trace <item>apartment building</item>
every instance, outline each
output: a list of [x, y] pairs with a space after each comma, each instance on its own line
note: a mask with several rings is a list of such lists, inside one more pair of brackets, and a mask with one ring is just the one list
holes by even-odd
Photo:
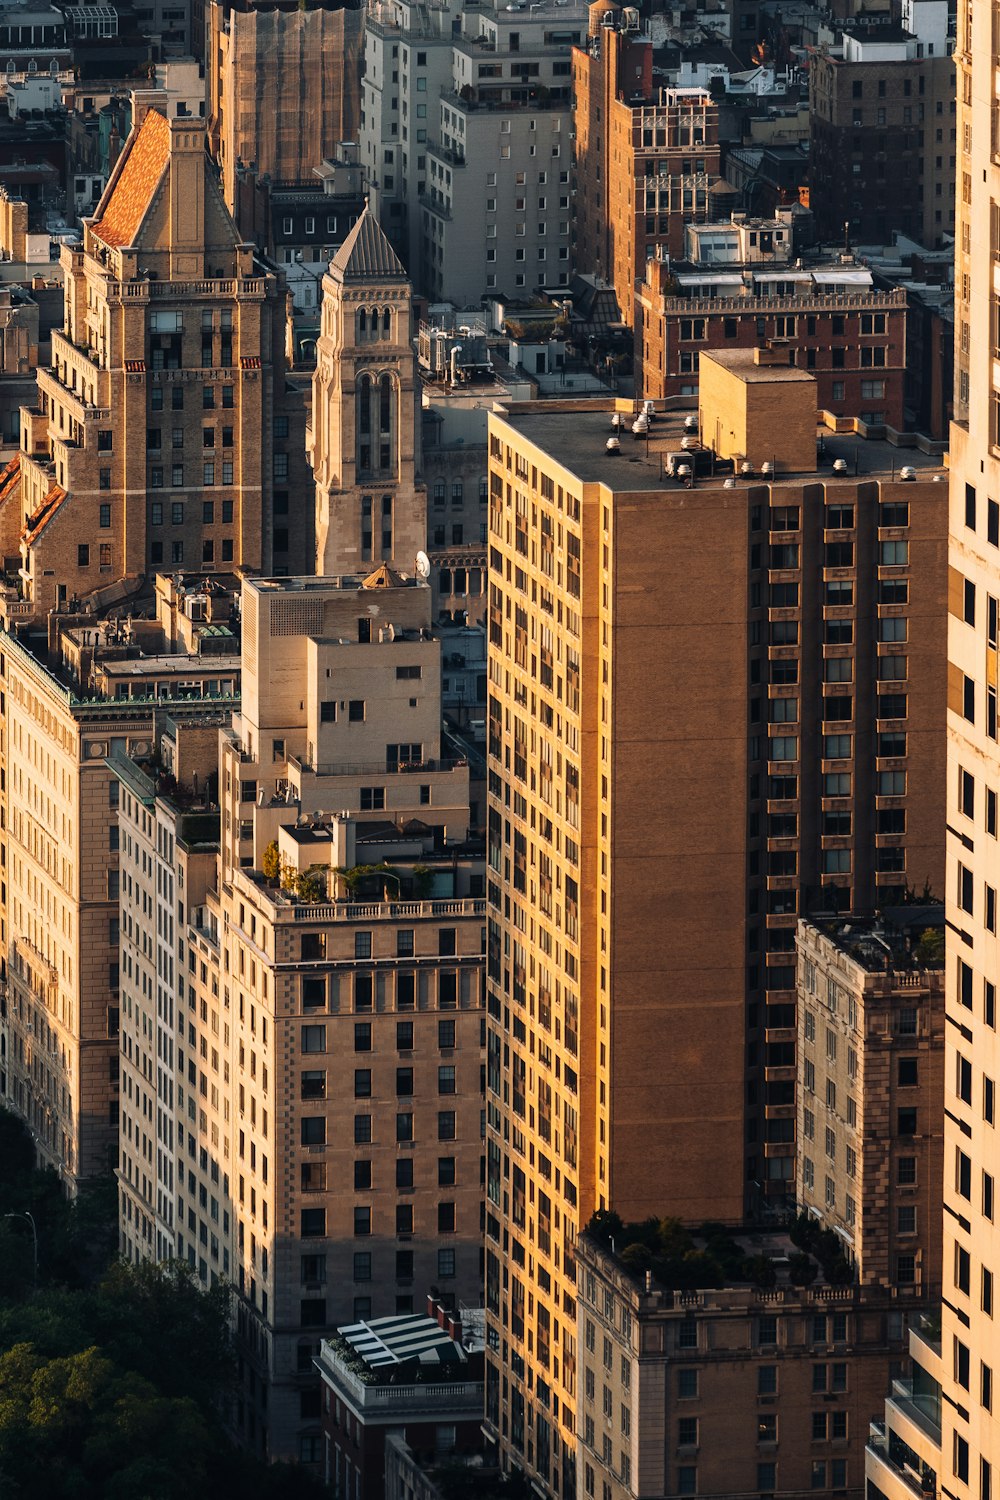
[[219, 734], [230, 715], [208, 711], [184, 721], [158, 721], [156, 739], [131, 754], [113, 753], [109, 760], [118, 788], [120, 982], [119, 1244], [126, 1259], [187, 1260], [206, 1286], [232, 1276], [233, 1226], [231, 1131], [232, 1025], [222, 1006], [218, 908], [209, 898], [215, 894], [220, 821], [217, 794]]
[[781, 350], [786, 360], [816, 375], [819, 407], [835, 415], [904, 431], [907, 388], [907, 293], [904, 289], [877, 287], [871, 271], [850, 256], [812, 261], [791, 260], [790, 243], [785, 253], [766, 264], [710, 264], [649, 259], [636, 295], [635, 352], [640, 391], [648, 399], [697, 394], [699, 353], [769, 344]]
[[484, 884], [481, 840], [469, 828], [469, 764], [441, 756], [441, 645], [431, 637], [431, 588], [382, 566], [369, 576], [245, 582], [243, 600], [244, 675], [240, 714], [220, 743], [221, 836], [218, 891], [223, 1010], [232, 1029], [231, 1168], [237, 1332], [244, 1364], [238, 1416], [245, 1439], [271, 1454], [318, 1464], [322, 1453], [318, 1380], [312, 1362], [322, 1336], [345, 1322], [409, 1313], [431, 1284], [454, 1301], [481, 1301], [481, 1243]]
[[[832, 473], [817, 472], [815, 380], [806, 373], [733, 352], [702, 361], [700, 430], [716, 433], [718, 461], [752, 466], [749, 478], [673, 480], [664, 473], [668, 454], [682, 454], [684, 414], [660, 414], [635, 438], [621, 431], [632, 412], [599, 401], [511, 407], [490, 414], [490, 500], [487, 1171], [487, 1359], [503, 1394], [493, 1430], [504, 1463], [527, 1467], [549, 1491], [566, 1483], [577, 1435], [579, 1353], [572, 1324], [574, 1235], [595, 1209], [608, 1206], [637, 1221], [654, 1213], [731, 1222], [791, 1194], [795, 1166], [787, 1119], [795, 1104], [795, 925], [800, 912], [873, 909], [906, 886], [942, 888], [943, 748], [933, 726], [943, 700], [944, 544], [941, 485], [897, 472], [892, 449], [827, 434]], [[514, 1401], [524, 1403], [525, 1422], [512, 1429]]]
[[587, 42], [573, 49], [574, 112], [573, 233], [575, 270], [602, 277], [614, 286], [623, 321], [633, 323], [635, 289], [650, 258], [683, 256], [686, 225], [716, 218], [712, 190], [720, 181], [718, 106], [705, 89], [654, 87], [653, 42], [640, 32], [637, 9], [592, 4]]
[[737, 1283], [706, 1291], [677, 1291], [662, 1283], [654, 1270], [637, 1271], [627, 1225], [612, 1251], [606, 1241], [588, 1232], [578, 1243], [581, 1428], [576, 1493], [622, 1500], [701, 1494], [732, 1500], [748, 1495], [801, 1496], [832, 1491], [855, 1500], [865, 1494], [865, 1446], [870, 1420], [891, 1380], [901, 1375], [907, 1349], [906, 1310], [916, 1298], [869, 1286], [830, 1286], [820, 1277], [808, 1286], [793, 1286], [786, 1277], [788, 1241], [773, 1233], [756, 1236], [752, 1248], [762, 1259], [772, 1258], [776, 1285], [765, 1289]]
[[370, 208], [366, 206], [324, 275], [320, 334], [307, 445], [316, 485], [316, 563], [319, 574], [348, 573], [378, 560], [413, 573], [418, 553], [427, 543], [426, 492], [420, 477], [417, 361], [411, 343], [412, 291], [404, 269]]
[[798, 1057], [796, 1198], [798, 1206], [838, 1234], [862, 1284], [920, 1288], [925, 1298], [936, 1296], [941, 1279], [940, 1181], [943, 1167], [944, 953], [943, 909], [917, 906], [888, 907], [877, 921], [851, 919], [821, 924], [800, 920], [798, 931], [797, 1051]]
[[[121, 884], [118, 782], [106, 763], [109, 755], [148, 754], [156, 712], [174, 712], [181, 718], [204, 710], [203, 698], [231, 703], [239, 673], [231, 658], [223, 669], [211, 654], [173, 657], [184, 662], [184, 673], [166, 685], [146, 677], [138, 643], [127, 640], [125, 627], [78, 616], [51, 621], [53, 651], [42, 633], [6, 634], [2, 654], [5, 708], [2, 732], [5, 895], [2, 918], [8, 1045], [5, 1103], [25, 1120], [33, 1135], [40, 1164], [56, 1168], [71, 1195], [82, 1179], [105, 1172], [117, 1163], [120, 1102], [119, 1024], [122, 1001], [119, 900]], [[129, 662], [129, 695], [101, 691], [97, 681], [104, 655]], [[142, 636], [145, 646], [155, 645], [157, 628], [150, 625]]]
[[21, 452], [2, 473], [0, 541], [5, 558], [19, 558], [23, 594], [37, 616], [127, 578], [133, 588], [161, 567], [286, 569], [301, 566], [312, 543], [311, 511], [289, 505], [290, 486], [305, 480], [301, 413], [286, 392], [284, 374], [284, 295], [275, 277], [257, 265], [224, 206], [205, 150], [203, 121], [186, 117], [167, 119], [160, 109], [166, 98], [154, 92], [133, 95], [133, 128], [82, 243], [61, 250], [66, 287], [64, 327], [52, 334], [52, 367], [38, 370], [36, 405], [21, 411]]
[[997, 982], [995, 816], [1000, 778], [996, 707], [996, 615], [1000, 589], [1000, 468], [997, 457], [997, 384], [990, 339], [969, 338], [969, 329], [995, 327], [997, 296], [994, 283], [1000, 180], [993, 135], [996, 117], [988, 82], [994, 77], [1000, 43], [995, 23], [981, 5], [961, 11], [956, 52], [960, 183], [956, 199], [956, 419], [951, 429], [948, 680], [948, 872], [945, 894], [948, 939], [944, 1215], [944, 1277], [941, 1330], [941, 1488], [960, 1497], [995, 1493], [1000, 1479], [1000, 1439], [991, 1382], [999, 1359], [992, 1292], [1000, 1258], [994, 1199], [994, 1098], [1000, 1060], [994, 1008]]
[[461, 306], [477, 306], [486, 292], [496, 289], [512, 297], [546, 286], [568, 285], [570, 268], [571, 74], [569, 48], [586, 34], [585, 8], [576, 0], [567, 5], [549, 0], [526, 9], [494, 4], [466, 9], [387, 3], [371, 6], [367, 17], [362, 112], [362, 159], [379, 191], [379, 217], [423, 296]]
[[452, 77], [452, 41], [455, 27], [460, 25], [461, 7], [455, 3], [430, 7], [417, 0], [370, 0], [364, 18], [359, 144], [361, 159], [377, 203], [380, 222], [390, 241], [412, 276], [417, 277], [420, 269], [421, 201], [427, 185], [426, 143], [434, 136], [436, 102], [449, 88]]
[[847, 230], [854, 242], [882, 243], [895, 232], [911, 235], [930, 248], [940, 247], [955, 230], [956, 140], [955, 91], [948, 28], [948, 8], [943, 0], [921, 0], [907, 9], [909, 27], [865, 26], [863, 17], [847, 25], [837, 48], [823, 48], [811, 55], [809, 73], [810, 144], [809, 159], [810, 198], [820, 238], [839, 241]]

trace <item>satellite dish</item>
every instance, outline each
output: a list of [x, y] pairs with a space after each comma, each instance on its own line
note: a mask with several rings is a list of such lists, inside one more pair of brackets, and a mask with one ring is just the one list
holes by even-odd
[[415, 569], [417, 575], [420, 579], [425, 580], [430, 576], [431, 566], [430, 561], [426, 553], [422, 549], [416, 554]]

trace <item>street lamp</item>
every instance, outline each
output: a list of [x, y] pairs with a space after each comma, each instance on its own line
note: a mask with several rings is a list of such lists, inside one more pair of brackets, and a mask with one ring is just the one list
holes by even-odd
[[36, 1224], [30, 1211], [5, 1213], [2, 1217], [6, 1219], [27, 1219], [31, 1227], [33, 1242], [33, 1274], [34, 1284], [37, 1290], [38, 1264], [38, 1241]]

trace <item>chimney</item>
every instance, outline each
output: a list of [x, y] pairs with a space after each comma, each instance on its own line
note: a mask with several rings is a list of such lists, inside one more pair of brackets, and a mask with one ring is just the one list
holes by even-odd
[[447, 1318], [447, 1331], [450, 1337], [456, 1342], [460, 1344], [462, 1340], [462, 1322], [460, 1317], [449, 1314]]
[[137, 133], [146, 116], [153, 109], [166, 116], [168, 108], [168, 98], [165, 90], [154, 89], [132, 90], [131, 100], [132, 104], [132, 131]]

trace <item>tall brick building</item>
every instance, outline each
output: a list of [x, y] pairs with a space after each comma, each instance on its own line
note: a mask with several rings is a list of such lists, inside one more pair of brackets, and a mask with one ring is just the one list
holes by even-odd
[[289, 493], [306, 487], [302, 418], [284, 382], [285, 295], [277, 279], [255, 264], [253, 247], [241, 242], [205, 154], [204, 123], [188, 117], [167, 120], [157, 94], [135, 94], [133, 130], [92, 221], [85, 225], [83, 244], [62, 249], [67, 292], [64, 329], [52, 335], [52, 366], [38, 372], [38, 401], [23, 412], [21, 452], [4, 473], [0, 501], [0, 551], [20, 567], [24, 594], [36, 613], [125, 579], [136, 585], [159, 567], [285, 571], [311, 551], [312, 507], [292, 509]]
[[774, 263], [765, 267], [707, 266], [650, 259], [636, 297], [635, 345], [639, 392], [651, 400], [698, 391], [698, 360], [703, 352], [752, 348], [771, 342], [788, 362], [815, 375], [820, 407], [834, 414], [900, 430], [905, 427], [907, 295], [903, 289], [876, 288], [871, 271], [847, 256], [822, 263]]
[[574, 252], [577, 271], [599, 275], [613, 283], [624, 322], [632, 323], [634, 289], [650, 256], [683, 254], [685, 224], [715, 218], [719, 204], [711, 190], [719, 185], [718, 107], [703, 89], [666, 89], [653, 85], [653, 41], [638, 32], [638, 11], [591, 5], [587, 46], [573, 49], [574, 117]]
[[699, 1224], [786, 1202], [794, 1179], [796, 924], [799, 912], [866, 909], [943, 880], [944, 742], [945, 525], [942, 485], [900, 473], [889, 445], [826, 435], [839, 467], [822, 475], [817, 467], [815, 380], [808, 373], [734, 350], [701, 361], [701, 422], [723, 460], [752, 466], [748, 479], [701, 478], [691, 488], [664, 475], [664, 462], [684, 441], [682, 414], [658, 414], [648, 435], [617, 437], [611, 419], [631, 416], [604, 402], [512, 406], [490, 414], [490, 632], [487, 1022], [487, 1218], [488, 1426], [504, 1465], [526, 1468], [549, 1494], [569, 1488], [579, 1435], [581, 1354], [573, 1321], [575, 1235], [596, 1208], [613, 1207], [626, 1219], [671, 1214]]

